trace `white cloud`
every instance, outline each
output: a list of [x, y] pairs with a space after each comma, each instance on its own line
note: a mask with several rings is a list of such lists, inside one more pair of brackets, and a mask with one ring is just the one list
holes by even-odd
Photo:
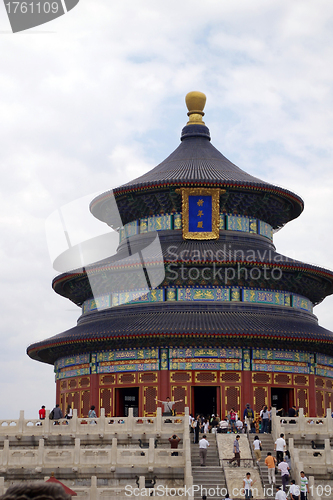
[[[333, 35], [331, 30], [333, 11], [332, 2], [243, 0], [232, 2], [212, 0], [156, 3], [152, 0], [139, 4], [133, 0], [117, 3], [101, 1], [87, 2], [81, 1], [71, 12], [53, 22], [26, 33], [11, 35], [4, 8], [0, 4], [0, 137], [1, 201], [0, 228], [2, 237], [0, 246], [2, 363], [0, 367], [2, 398], [8, 404], [0, 409], [0, 416], [12, 416], [24, 407], [32, 417], [43, 403], [52, 406], [54, 391], [52, 367], [31, 361], [23, 352], [29, 343], [46, 338], [73, 326], [80, 310], [51, 290], [52, 271], [44, 236], [44, 221], [54, 209], [77, 198], [127, 182], [158, 164], [177, 146], [181, 128], [187, 121], [184, 97], [189, 90], [203, 90], [208, 96], [205, 120], [210, 129], [214, 145], [232, 161], [251, 174], [281, 185], [300, 194], [306, 202], [304, 214], [275, 235], [277, 250], [325, 267], [333, 267], [331, 256], [332, 170], [332, 59]], [[333, 329], [331, 310], [332, 297], [316, 308], [322, 326]]]

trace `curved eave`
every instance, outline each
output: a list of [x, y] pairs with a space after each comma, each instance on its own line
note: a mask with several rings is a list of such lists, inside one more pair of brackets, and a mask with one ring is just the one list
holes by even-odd
[[95, 312], [80, 320], [77, 326], [56, 336], [28, 347], [27, 352], [30, 357], [36, 360], [53, 364], [59, 357], [97, 350], [116, 349], [141, 345], [164, 346], [200, 344], [212, 345], [233, 345], [243, 347], [262, 345], [273, 348], [287, 348], [291, 345], [302, 350], [316, 350], [333, 353], [333, 333], [319, 326], [314, 315], [303, 311], [293, 310], [286, 310], [280, 307], [231, 304], [221, 307], [211, 304], [200, 302], [182, 307], [174, 303], [161, 306], [124, 305], [111, 311]]
[[[174, 189], [184, 187], [202, 187], [228, 189], [249, 192], [257, 192], [265, 194], [271, 194], [283, 199], [283, 201], [292, 207], [290, 212], [289, 221], [298, 217], [302, 212], [304, 208], [304, 202], [299, 196], [289, 191], [279, 187], [267, 184], [251, 182], [234, 182], [228, 181], [220, 182], [202, 179], [199, 181], [190, 181], [186, 180], [155, 182], [145, 182], [136, 184], [129, 186], [122, 186], [111, 191], [107, 191], [93, 200], [90, 205], [90, 209], [93, 215], [101, 221], [105, 222], [103, 206], [111, 197], [116, 199], [136, 193], [147, 193], [164, 189]], [[282, 226], [278, 226], [273, 228], [275, 229]]]
[[[329, 346], [329, 354], [333, 355], [333, 339], [301, 338], [285, 335], [274, 335], [274, 338], [266, 334], [241, 334], [244, 349], [250, 347], [273, 348], [282, 348], [286, 349], [288, 347], [301, 350], [311, 351], [314, 345], [319, 347], [315, 352], [323, 352], [327, 353], [325, 346]], [[82, 353], [92, 351], [105, 350], [107, 346], [100, 347], [101, 341], [108, 341], [109, 337], [99, 339], [93, 338], [87, 338], [85, 341], [77, 340], [57, 342], [46, 344], [42, 346], [31, 345], [27, 350], [27, 353], [31, 359], [53, 365], [58, 358], [73, 354], [71, 352]], [[171, 335], [176, 341], [175, 346], [190, 346], [189, 339], [193, 339], [202, 343], [207, 340], [210, 343], [204, 345], [214, 345], [214, 339], [221, 339], [221, 335], [217, 334], [200, 334], [192, 333], [188, 334], [176, 333]], [[139, 337], [135, 334], [129, 335], [118, 335], [115, 343], [108, 345], [110, 349], [124, 348], [124, 344], [119, 341], [125, 341], [126, 345], [132, 347], [138, 343], [132, 344], [131, 340], [135, 340]], [[149, 340], [151, 346], [151, 339], [157, 339], [156, 346], [168, 346], [170, 341], [170, 337], [164, 334], [149, 334], [142, 334], [140, 338]], [[240, 334], [224, 334], [223, 345], [231, 346], [235, 344], [239, 347]], [[289, 342], [293, 344], [292, 347], [285, 344]], [[180, 345], [179, 341], [180, 339], [184, 340]], [[75, 346], [73, 352], [70, 346]], [[267, 344], [262, 342], [267, 340]], [[257, 343], [253, 342], [255, 338]], [[54, 350], [54, 354], [50, 353]]]
[[[304, 264], [296, 262], [292, 263], [284, 263], [268, 261], [259, 261], [228, 260], [224, 261], [222, 267], [242, 266], [249, 268], [254, 268], [281, 269], [281, 271], [300, 273], [305, 274], [311, 277], [315, 277], [326, 281], [330, 285], [321, 301], [327, 296], [333, 294], [333, 272], [329, 270], [308, 264]], [[53, 279], [52, 283], [52, 287], [56, 293], [67, 298], [71, 297], [65, 289], [66, 284], [77, 279], [88, 279], [87, 273], [83, 272], [65, 273]], [[138, 269], [142, 266], [141, 261], [136, 264], [121, 264], [117, 265], [118, 262], [95, 264], [93, 273], [96, 274], [112, 270], [118, 272], [129, 272], [133, 269]], [[218, 261], [211, 260], [209, 261], [189, 260], [185, 262], [181, 260], [169, 260], [165, 259], [164, 264], [182, 265], [186, 267], [193, 265], [197, 266], [222, 264]], [[86, 298], [81, 299], [74, 302], [80, 306]], [[158, 262], [152, 261], [152, 265], [158, 265]], [[319, 304], [320, 300], [314, 302]], [[150, 264], [147, 260], [145, 264]]]

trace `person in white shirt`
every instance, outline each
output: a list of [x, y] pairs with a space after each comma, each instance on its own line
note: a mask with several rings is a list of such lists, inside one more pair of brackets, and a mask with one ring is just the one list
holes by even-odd
[[199, 442], [199, 450], [200, 464], [201, 466], [205, 466], [206, 465], [205, 463], [207, 454], [207, 450], [210, 445], [207, 439], [205, 433], [202, 438]]
[[194, 420], [194, 418], [191, 413], [189, 416], [189, 423], [190, 433], [193, 433], [194, 432], [192, 428], [192, 423]]
[[279, 438], [275, 441], [275, 444], [274, 451], [276, 451], [276, 457], [278, 465], [282, 460], [283, 462], [283, 455], [286, 448], [286, 443], [284, 439], [284, 435], [285, 434], [281, 433]]
[[295, 480], [293, 480], [292, 479], [291, 484], [289, 491], [290, 496], [290, 500], [299, 500], [300, 490], [299, 486], [295, 484]]
[[184, 400], [171, 401], [169, 397], [168, 398], [167, 396], [166, 401], [157, 400], [159, 399], [155, 398], [157, 402], [158, 402], [162, 403], [163, 407], [163, 416], [172, 416], [173, 412], [173, 407], [176, 403], [181, 402]]
[[301, 500], [307, 500], [308, 494], [309, 493], [308, 480], [306, 476], [305, 475], [304, 471], [301, 471], [300, 474], [301, 477], [300, 482], [300, 490]]
[[203, 425], [203, 433], [206, 434], [209, 432], [209, 420], [207, 419], [205, 419]]
[[286, 491], [286, 484], [288, 483], [289, 479], [289, 467], [286, 461], [284, 460], [278, 464], [278, 469], [279, 469], [281, 473], [282, 485], [283, 491]]
[[260, 441], [258, 436], [256, 435], [253, 442], [253, 447], [256, 459], [257, 460], [257, 464], [259, 464], [259, 462], [261, 459], [261, 441]]
[[248, 473], [246, 473], [246, 477], [243, 480], [243, 486], [245, 493], [245, 498], [246, 500], [252, 498], [252, 491], [251, 489], [252, 485], [256, 482], [251, 479], [251, 475], [248, 471]]
[[279, 489], [281, 488], [277, 486], [277, 491], [275, 496], [275, 500], [285, 500], [287, 499], [286, 494], [282, 489]]
[[240, 419], [236, 421], [236, 428], [238, 433], [243, 433], [243, 424], [242, 419], [241, 421]]
[[228, 427], [229, 426], [228, 421], [227, 419], [223, 419], [225, 420], [221, 420], [219, 425], [222, 430], [222, 433], [227, 433]]

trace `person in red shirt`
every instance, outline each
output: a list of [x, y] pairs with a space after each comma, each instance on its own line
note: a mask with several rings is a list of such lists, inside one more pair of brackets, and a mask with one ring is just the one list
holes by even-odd
[[45, 406], [43, 405], [39, 411], [39, 419], [41, 419], [41, 420], [45, 419], [46, 409], [45, 411]]
[[236, 423], [237, 415], [234, 409], [235, 408], [231, 408], [230, 412], [229, 413], [230, 420], [231, 432], [237, 432], [236, 429]]

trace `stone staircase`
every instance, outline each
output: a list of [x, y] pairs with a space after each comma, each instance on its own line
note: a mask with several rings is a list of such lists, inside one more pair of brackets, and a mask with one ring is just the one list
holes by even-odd
[[[208, 449], [206, 461], [206, 467], [200, 467], [199, 449], [199, 445], [193, 443], [193, 435], [191, 435], [191, 463], [192, 467], [193, 483], [196, 487], [194, 491], [194, 500], [201, 500], [202, 496], [205, 495], [209, 498], [213, 498], [217, 500], [222, 500], [226, 495], [226, 484], [224, 474], [219, 462], [218, 452], [216, 444], [216, 438], [215, 434], [206, 434], [210, 445]], [[202, 435], [201, 433], [199, 439], [201, 439]]]
[[[259, 438], [262, 444], [262, 454], [261, 452], [262, 457], [259, 465], [261, 476], [263, 480], [263, 485], [265, 493], [266, 493], [265, 499], [270, 499], [275, 498], [275, 488], [274, 491], [274, 495], [266, 494], [272, 491], [268, 489], [270, 487], [268, 479], [268, 470], [265, 464], [265, 459], [267, 455], [267, 452], [271, 452], [274, 457], [276, 456], [276, 452], [274, 452], [274, 443], [273, 438], [271, 434], [259, 434]], [[276, 478], [276, 485], [282, 486], [280, 470], [275, 474]], [[249, 434], [250, 441], [250, 445], [252, 446], [255, 434]]]
[[253, 465], [253, 461], [250, 446], [252, 443], [254, 435], [251, 436], [249, 442], [247, 434], [240, 434], [240, 438], [239, 442], [241, 459], [240, 467], [228, 463], [233, 456], [233, 452], [232, 452], [235, 435], [233, 434], [219, 434], [217, 439], [220, 450], [220, 456], [223, 456], [224, 460], [224, 470], [230, 495], [235, 500], [244, 500], [244, 494], [242, 494], [243, 482], [247, 472], [250, 472], [251, 478], [254, 482], [253, 488], [253, 492], [255, 500], [263, 500], [265, 497], [259, 473], [258, 467]]

